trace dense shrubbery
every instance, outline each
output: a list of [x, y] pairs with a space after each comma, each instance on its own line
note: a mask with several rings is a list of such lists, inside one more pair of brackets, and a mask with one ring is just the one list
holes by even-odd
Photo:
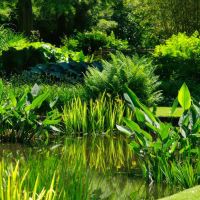
[[[55, 83], [60, 86], [56, 90], [58, 96], [62, 99], [62, 102], [68, 101], [73, 99], [74, 95], [81, 98], [86, 101], [91, 98], [95, 99], [99, 97], [99, 95], [105, 93], [109, 93], [113, 99], [114, 97], [119, 95], [122, 96], [123, 92], [124, 86], [127, 85], [135, 91], [144, 103], [152, 104], [158, 102], [161, 98], [161, 93], [157, 89], [159, 85], [158, 77], [154, 75], [155, 68], [152, 64], [152, 60], [145, 58], [140, 58], [136, 56], [132, 58], [124, 56], [122, 53], [117, 53], [117, 55], [111, 55], [112, 59], [111, 61], [103, 61], [102, 65], [103, 69], [101, 71], [101, 66], [97, 63], [93, 63], [94, 66], [88, 68], [84, 77], [82, 75], [81, 79], [73, 79], [73, 76], [71, 76], [66, 73], [66, 78], [63, 73], [64, 73], [62, 68], [61, 63], [56, 65], [45, 65], [46, 68], [50, 67], [44, 71], [49, 72], [49, 76], [44, 73], [38, 73], [38, 70], [42, 72], [42, 70], [37, 67], [32, 69], [34, 71], [25, 72], [20, 75], [16, 75], [11, 77], [9, 81], [13, 84], [13, 88], [17, 86], [20, 92], [20, 86], [27, 84], [31, 85], [36, 82], [42, 84], [44, 83], [52, 85]], [[72, 68], [70, 69], [74, 71], [74, 75], [80, 72], [76, 71], [77, 66], [79, 71], [81, 66], [86, 64], [80, 62], [79, 64], [74, 62], [75, 66], [73, 68], [73, 63], [65, 64], [67, 68]], [[66, 83], [72, 83], [78, 86], [78, 87], [66, 85]], [[55, 80], [54, 72], [59, 77], [57, 77], [60, 82]], [[81, 80], [83, 83], [80, 87], [76, 81], [80, 82]], [[54, 91], [50, 89], [52, 91], [52, 95], [55, 96]], [[80, 78], [80, 76], [76, 76], [76, 78]], [[25, 89], [21, 89], [22, 92]]]
[[184, 81], [188, 84], [192, 91], [194, 91], [194, 96], [199, 99], [197, 96], [199, 92], [196, 89], [199, 83], [200, 79], [200, 73], [199, 75], [200, 69], [200, 40], [198, 32], [195, 32], [192, 36], [188, 36], [184, 33], [179, 33], [178, 35], [174, 35], [170, 38], [162, 45], [156, 46], [154, 54], [155, 61], [158, 66], [156, 73], [159, 74], [160, 78], [162, 81], [161, 88], [164, 92], [164, 94], [167, 98], [169, 97], [174, 98], [178, 89]]
[[126, 50], [128, 47], [128, 42], [123, 40], [117, 39], [114, 34], [114, 33], [109, 34], [111, 35], [107, 35], [106, 33], [98, 31], [91, 31], [93, 32], [78, 33], [75, 37], [69, 38], [69, 39], [65, 37], [63, 40], [63, 44], [67, 47], [67, 49], [74, 51], [81, 51], [81, 50], [86, 54], [92, 54], [100, 50], [108, 50], [112, 51], [121, 50]]
[[109, 93], [114, 96], [118, 94], [122, 95], [123, 93], [124, 86], [127, 85], [136, 92], [136, 94], [140, 97], [143, 102], [150, 104], [154, 102], [159, 101], [161, 96], [160, 92], [156, 91], [159, 85], [158, 77], [154, 75], [155, 68], [152, 64], [151, 60], [147, 58], [139, 58], [138, 56], [132, 57], [134, 58], [127, 57], [121, 53], [117, 53], [116, 55], [111, 55], [112, 58], [110, 62], [106, 61], [103, 61], [103, 70], [102, 72], [96, 69], [90, 69], [85, 78], [85, 85], [87, 89], [88, 93], [89, 93], [93, 96], [97, 96], [105, 91]]
[[1, 56], [3, 69], [8, 72], [12, 72], [19, 73], [24, 70], [34, 66], [38, 64], [61, 61], [67, 61], [68, 59], [68, 55], [63, 52], [59, 49], [55, 47], [50, 44], [39, 42], [31, 43], [27, 42], [19, 46], [17, 43], [16, 45], [12, 44], [10, 46], [7, 50], [3, 51]]
[[196, 80], [199, 80], [200, 58], [199, 60], [200, 54], [200, 40], [198, 32], [195, 32], [192, 36], [188, 36], [184, 33], [179, 33], [178, 35], [174, 35], [170, 38], [162, 45], [156, 46], [154, 55], [160, 65], [159, 72], [162, 78], [169, 78], [173, 76], [177, 78], [184, 78]]

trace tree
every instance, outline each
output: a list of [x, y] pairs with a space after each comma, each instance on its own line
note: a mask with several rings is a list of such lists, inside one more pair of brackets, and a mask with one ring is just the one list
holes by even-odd
[[30, 34], [33, 27], [33, 17], [32, 4], [31, 0], [18, 0], [17, 6], [18, 14], [18, 23], [19, 31], [24, 33], [24, 34], [28, 35]]

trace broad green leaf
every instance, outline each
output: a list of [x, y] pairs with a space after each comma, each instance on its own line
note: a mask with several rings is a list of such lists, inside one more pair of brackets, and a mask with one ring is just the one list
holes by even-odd
[[146, 106], [141, 103], [135, 93], [126, 86], [125, 88], [126, 92], [130, 98], [130, 101], [131, 99], [133, 105], [137, 107], [142, 109], [147, 116], [155, 123], [158, 124], [158, 121], [160, 120], [156, 119], [156, 118], [153, 114]]
[[135, 113], [136, 117], [139, 122], [144, 122], [145, 120], [145, 116], [143, 112], [139, 109], [136, 107], [135, 109]]
[[173, 103], [171, 110], [171, 115], [173, 115], [178, 106], [178, 98], [176, 98]]
[[45, 93], [40, 95], [34, 99], [32, 103], [25, 108], [25, 112], [26, 111], [34, 110], [35, 108], [39, 108], [41, 105], [47, 98], [49, 96], [49, 92], [47, 92]]
[[184, 110], [188, 110], [191, 106], [191, 100], [192, 102], [190, 92], [186, 84], [184, 83], [178, 93], [178, 100], [180, 104]]
[[164, 140], [168, 138], [171, 126], [172, 125], [161, 123], [160, 122], [160, 127], [159, 132], [158, 132], [162, 140]]
[[162, 142], [159, 140], [157, 140], [153, 145], [154, 151], [157, 152], [162, 149]]
[[146, 145], [146, 141], [142, 134], [141, 134], [137, 132], [136, 133], [136, 137], [138, 140], [141, 146], [142, 145], [144, 148]]
[[131, 119], [124, 118], [124, 121], [128, 127], [129, 128], [133, 131], [140, 133], [141, 133], [141, 129], [139, 125], [136, 123], [130, 120]]
[[15, 96], [12, 90], [9, 92], [9, 97], [11, 101], [13, 107], [16, 107], [17, 105], [17, 101]]
[[147, 139], [152, 142], [153, 140], [152, 136], [150, 136], [152, 135], [147, 132], [143, 130], [141, 130], [141, 132], [145, 137]]
[[23, 96], [21, 98], [18, 102], [16, 107], [18, 108], [16, 109], [20, 109], [24, 107], [26, 103], [27, 99], [27, 94], [29, 90], [27, 89], [26, 89]]
[[61, 119], [45, 119], [43, 122], [44, 125], [58, 125], [61, 121]]
[[151, 124], [147, 122], [144, 124], [146, 125], [152, 130], [156, 133], [160, 132], [159, 131], [159, 129]]
[[[129, 101], [129, 103], [133, 103], [134, 106], [140, 107], [140, 103], [138, 98], [134, 92], [130, 90], [127, 86], [125, 86], [125, 90], [127, 94], [126, 96], [125, 94], [125, 96], [127, 101]], [[127, 95], [128, 95], [128, 99], [127, 96]]]
[[132, 141], [129, 145], [131, 149], [138, 151], [140, 150], [140, 145], [134, 141]]

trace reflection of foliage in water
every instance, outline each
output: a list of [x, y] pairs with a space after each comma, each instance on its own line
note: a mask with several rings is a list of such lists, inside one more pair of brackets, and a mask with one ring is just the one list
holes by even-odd
[[[32, 150], [34, 149], [20, 147], [18, 153], [12, 149], [5, 148], [2, 159], [4, 160], [5, 171], [14, 169], [16, 162], [19, 162], [19, 168], [17, 171], [17, 177], [21, 178], [24, 173], [29, 170], [28, 174], [24, 182], [24, 188], [27, 191], [32, 191], [35, 184], [36, 177], [39, 176], [38, 187], [38, 194], [44, 186], [48, 190], [54, 174], [55, 172], [56, 176], [55, 192], [63, 197], [60, 191], [65, 190], [65, 197], [74, 196], [78, 192], [81, 194], [75, 198], [78, 200], [87, 199], [82, 193], [88, 194], [92, 200], [102, 200], [141, 199], [153, 199], [164, 195], [168, 195], [175, 191], [178, 188], [174, 188], [174, 191], [167, 189], [162, 185], [157, 188], [153, 186], [149, 187], [142, 178], [134, 175], [134, 173], [138, 175], [137, 166], [132, 165], [133, 155], [129, 149], [126, 141], [123, 137], [119, 138], [109, 138], [97, 137], [96, 139], [86, 138], [67, 139], [64, 146], [59, 145], [55, 145], [51, 147]], [[121, 168], [118, 167], [119, 162], [123, 164]], [[124, 152], [123, 157], [120, 151]], [[7, 175], [3, 174], [6, 180]], [[3, 166], [1, 161], [0, 166]], [[98, 162], [95, 164], [98, 159]]]

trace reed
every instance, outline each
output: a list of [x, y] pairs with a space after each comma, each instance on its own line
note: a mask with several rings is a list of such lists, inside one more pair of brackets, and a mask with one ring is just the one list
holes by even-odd
[[90, 99], [89, 103], [84, 101], [83, 103], [80, 98], [76, 98], [71, 102], [65, 104], [63, 111], [63, 121], [65, 125], [65, 132], [68, 134], [90, 134], [97, 135], [114, 133], [116, 130], [116, 124], [122, 123], [124, 114], [129, 118], [132, 118], [133, 114], [130, 109], [126, 106], [123, 100], [117, 97], [118, 98], [113, 99], [105, 94], [104, 94], [96, 100]]

